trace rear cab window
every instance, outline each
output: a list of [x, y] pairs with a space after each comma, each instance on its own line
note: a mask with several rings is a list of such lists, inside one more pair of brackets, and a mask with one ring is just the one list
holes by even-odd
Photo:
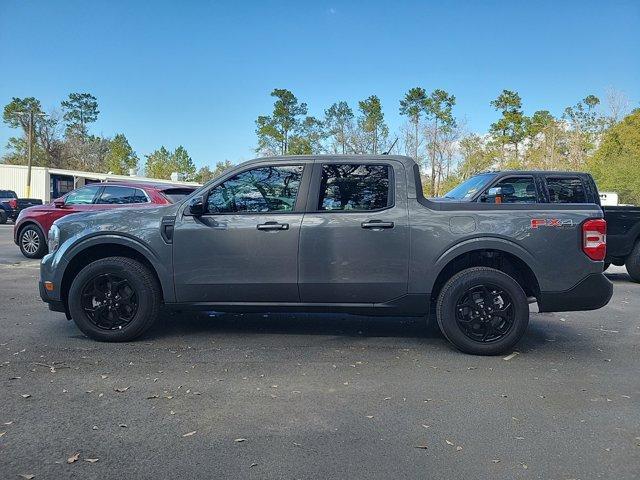
[[549, 195], [549, 201], [552, 203], [588, 203], [586, 189], [582, 179], [577, 176], [565, 176], [559, 177], [548, 176], [546, 178], [547, 188]]
[[0, 190], [0, 200], [2, 200], [17, 199], [17, 195], [14, 191], [6, 190]]
[[392, 171], [390, 165], [374, 164], [331, 164], [322, 164], [322, 175], [318, 202], [316, 206], [318, 211], [367, 211], [380, 210], [392, 206], [393, 202], [391, 187]]

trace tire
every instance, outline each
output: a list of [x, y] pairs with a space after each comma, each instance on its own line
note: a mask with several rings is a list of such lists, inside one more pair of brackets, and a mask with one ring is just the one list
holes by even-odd
[[611, 263], [609, 262], [605, 262], [603, 268], [603, 272], [608, 270], [611, 265]]
[[[508, 351], [520, 340], [527, 328], [529, 320], [529, 308], [526, 295], [520, 285], [510, 276], [498, 270], [486, 267], [475, 267], [461, 271], [448, 280], [439, 294], [436, 309], [437, 321], [444, 336], [457, 348], [463, 352], [478, 355], [496, 355]], [[489, 301], [478, 303], [474, 298], [484, 295], [484, 291]], [[475, 315], [475, 319], [469, 323], [461, 321]], [[473, 307], [460, 304], [471, 303]], [[490, 320], [480, 320], [489, 316]], [[471, 326], [478, 326], [477, 330]]]
[[[126, 257], [108, 257], [90, 263], [77, 274], [73, 281], [68, 294], [68, 304], [71, 317], [82, 332], [89, 337], [99, 341], [118, 342], [131, 341], [141, 336], [151, 327], [158, 317], [162, 299], [160, 286], [153, 272], [140, 262]], [[96, 318], [108, 317], [107, 322], [123, 313], [122, 306], [115, 302], [125, 302], [124, 297], [129, 298], [136, 306], [126, 323], [116, 326], [98, 322]], [[95, 295], [86, 291], [94, 292], [98, 290], [107, 294]], [[112, 280], [111, 287], [107, 287], [108, 279]], [[119, 318], [114, 323], [121, 323], [123, 319]], [[86, 312], [93, 307], [94, 313]], [[122, 279], [125, 283], [118, 281], [113, 279]], [[104, 306], [110, 301], [109, 306]]]
[[7, 220], [7, 213], [3, 210], [5, 209], [0, 209], [0, 224], [6, 224]]
[[626, 260], [625, 265], [628, 273], [631, 278], [634, 282], [640, 283], [640, 241], [637, 241], [632, 251]]
[[29, 224], [21, 229], [18, 238], [18, 243], [21, 251], [24, 256], [31, 259], [38, 259], [43, 257], [47, 252], [46, 238], [41, 230], [37, 225]]

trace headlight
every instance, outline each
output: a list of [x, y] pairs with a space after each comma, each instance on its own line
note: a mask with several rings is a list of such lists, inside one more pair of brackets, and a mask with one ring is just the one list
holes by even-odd
[[49, 253], [53, 253], [57, 250], [59, 246], [60, 234], [60, 230], [58, 226], [54, 223], [50, 229], [48, 235], [48, 247]]

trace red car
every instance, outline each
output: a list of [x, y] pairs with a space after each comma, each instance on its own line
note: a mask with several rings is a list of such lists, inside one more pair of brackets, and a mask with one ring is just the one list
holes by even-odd
[[75, 213], [125, 207], [164, 204], [174, 203], [183, 199], [193, 191], [196, 187], [158, 183], [107, 182], [87, 185], [72, 191], [48, 204], [31, 207], [21, 211], [14, 225], [14, 241], [19, 247], [24, 256], [28, 258], [42, 258], [47, 252], [47, 238], [49, 230], [54, 221], [63, 216]]

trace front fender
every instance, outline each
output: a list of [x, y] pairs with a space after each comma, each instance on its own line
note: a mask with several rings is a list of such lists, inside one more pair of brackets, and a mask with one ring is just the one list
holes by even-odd
[[[55, 284], [61, 285], [66, 271], [73, 259], [87, 249], [102, 245], [118, 245], [131, 248], [144, 257], [154, 268], [159, 278], [165, 302], [175, 302], [175, 295], [173, 283], [171, 256], [163, 261], [161, 257], [153, 248], [134, 237], [125, 233], [97, 232], [91, 235], [84, 235], [61, 246], [61, 250], [55, 253], [50, 264], [50, 269], [55, 272]], [[170, 244], [165, 247], [171, 249]]]

